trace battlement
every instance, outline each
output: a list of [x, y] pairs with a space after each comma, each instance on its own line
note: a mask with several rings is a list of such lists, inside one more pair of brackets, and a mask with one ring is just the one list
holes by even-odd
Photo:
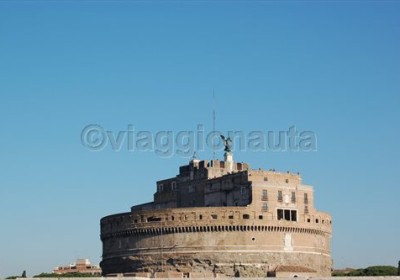
[[244, 171], [249, 170], [249, 165], [246, 163], [233, 163], [231, 171], [229, 165], [227, 161], [213, 160], [191, 160], [189, 164], [179, 167], [179, 174], [175, 177], [182, 181], [186, 181], [204, 179], [210, 179], [220, 177], [227, 174], [231, 173]]

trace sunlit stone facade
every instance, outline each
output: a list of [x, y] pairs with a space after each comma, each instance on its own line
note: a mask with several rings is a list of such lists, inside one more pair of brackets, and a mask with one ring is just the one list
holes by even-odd
[[330, 276], [332, 263], [330, 245], [332, 229], [332, 220], [330, 214], [317, 211], [314, 207], [313, 187], [303, 184], [300, 175], [288, 172], [282, 173], [271, 170], [251, 170], [248, 164], [232, 162], [232, 157], [225, 156], [225, 161], [202, 161], [195, 159], [191, 160], [188, 165], [181, 166], [177, 176], [157, 182], [157, 189], [152, 202], [132, 207], [130, 212], [111, 215], [101, 219], [101, 239], [103, 243], [103, 258], [101, 264], [103, 275], [120, 273], [156, 277], [172, 276], [177, 277], [228, 277], [303, 276]]

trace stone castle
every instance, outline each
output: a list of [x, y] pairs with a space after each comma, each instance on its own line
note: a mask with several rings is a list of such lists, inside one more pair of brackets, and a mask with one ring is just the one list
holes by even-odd
[[232, 154], [228, 146], [225, 150], [225, 161], [213, 160], [209, 161], [193, 158], [188, 165], [181, 166], [177, 176], [157, 182], [157, 189], [152, 202], [131, 207], [131, 211], [101, 218], [101, 238], [103, 245], [103, 253], [101, 265], [103, 275], [119, 274], [162, 278], [173, 277], [209, 278], [216, 277], [263, 277], [330, 276], [332, 265], [330, 243], [332, 231], [332, 220], [329, 214], [314, 209], [313, 188], [303, 184], [299, 174], [281, 173], [274, 170], [251, 170], [248, 164], [234, 162]]

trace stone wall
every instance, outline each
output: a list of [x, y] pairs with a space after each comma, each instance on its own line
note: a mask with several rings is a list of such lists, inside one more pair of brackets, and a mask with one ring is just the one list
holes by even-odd
[[106, 217], [102, 221], [103, 260], [101, 264], [104, 274], [120, 272], [147, 272], [154, 273], [158, 271], [201, 272], [211, 272], [227, 276], [258, 277], [265, 277], [268, 271], [274, 270], [278, 265], [282, 264], [307, 267], [321, 275], [330, 275], [331, 266], [330, 249], [330, 237], [331, 227], [329, 223], [321, 224], [309, 223], [305, 221], [289, 221], [283, 220], [277, 221], [273, 216], [244, 207], [202, 207], [200, 208], [185, 208], [148, 211], [138, 211], [125, 215]]
[[103, 258], [101, 265], [104, 275], [118, 273], [148, 273], [152, 276], [163, 273], [181, 273], [188, 277], [188, 273], [211, 274], [218, 276], [265, 277], [277, 271], [278, 266], [286, 265], [289, 270], [282, 271], [281, 276], [289, 275], [294, 268], [311, 276], [330, 276], [332, 262], [330, 254], [331, 247], [332, 219], [328, 213], [320, 212], [314, 208], [313, 187], [302, 184], [300, 174], [275, 172], [274, 170], [250, 170], [246, 164], [235, 164], [232, 172], [227, 169], [225, 162], [214, 161], [210, 162], [193, 160], [189, 165], [181, 167], [178, 176], [157, 182], [157, 191], [154, 197], [154, 202], [131, 208], [131, 212], [106, 217], [101, 220], [101, 239], [103, 243]]

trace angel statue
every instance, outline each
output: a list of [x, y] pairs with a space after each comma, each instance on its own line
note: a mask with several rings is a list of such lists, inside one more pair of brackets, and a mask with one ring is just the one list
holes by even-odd
[[226, 138], [225, 137], [224, 135], [220, 135], [220, 136], [222, 139], [224, 143], [225, 149], [224, 147], [224, 151], [228, 153], [232, 151], [232, 141], [230, 137]]

